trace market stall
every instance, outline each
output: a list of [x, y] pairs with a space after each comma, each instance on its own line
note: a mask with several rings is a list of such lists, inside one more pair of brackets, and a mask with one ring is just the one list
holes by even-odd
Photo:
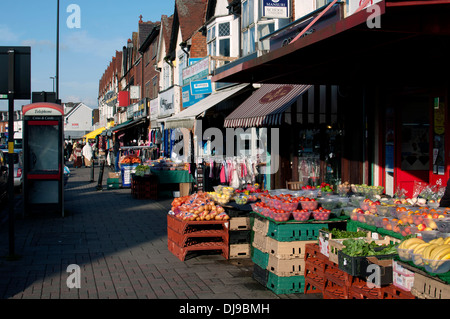
[[[405, 198], [400, 190], [394, 198], [383, 195], [383, 189], [375, 186], [341, 184], [335, 189], [329, 185], [322, 184], [315, 188], [309, 187], [294, 191], [285, 189], [262, 191], [253, 185], [249, 184], [239, 189], [224, 185], [214, 187], [214, 192], [202, 192], [175, 199], [169, 214], [169, 249], [183, 261], [189, 253], [211, 250], [221, 254], [225, 258], [250, 258], [254, 264], [253, 278], [265, 287], [277, 294], [304, 293], [320, 293], [326, 299], [408, 299], [423, 298], [440, 299], [449, 297], [450, 261], [450, 209], [435, 207], [441, 193], [430, 193], [430, 187], [426, 187], [416, 194], [418, 198]], [[174, 218], [178, 223], [184, 223], [183, 232], [173, 233]], [[206, 226], [212, 222], [218, 223], [222, 226]]]

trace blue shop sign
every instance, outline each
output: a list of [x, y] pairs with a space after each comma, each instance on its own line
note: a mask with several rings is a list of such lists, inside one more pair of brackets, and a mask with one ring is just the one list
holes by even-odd
[[192, 81], [190, 84], [191, 90], [191, 94], [194, 95], [204, 94], [208, 94], [212, 93], [212, 84], [210, 79], [206, 79], [204, 80]]
[[191, 90], [190, 85], [187, 85], [182, 88], [182, 104], [183, 108], [186, 108], [193, 105], [198, 102], [205, 98], [209, 94], [205, 94], [195, 95], [191, 94]]

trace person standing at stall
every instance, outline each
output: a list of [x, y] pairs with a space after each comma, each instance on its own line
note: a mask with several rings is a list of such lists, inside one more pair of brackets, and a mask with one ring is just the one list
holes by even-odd
[[450, 207], [450, 179], [448, 179], [446, 188], [443, 196], [440, 201], [440, 207]]

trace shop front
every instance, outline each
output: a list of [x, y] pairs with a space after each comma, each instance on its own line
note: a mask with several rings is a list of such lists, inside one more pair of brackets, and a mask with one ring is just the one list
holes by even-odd
[[295, 182], [302, 186], [317, 186], [322, 183], [335, 184], [341, 179], [341, 161], [343, 128], [339, 120], [338, 99], [337, 86], [290, 85], [264, 84], [249, 98], [225, 119], [225, 127], [234, 129], [241, 128], [246, 131], [253, 130], [255, 134], [250, 134], [251, 144], [261, 146], [263, 132], [268, 132], [267, 158], [262, 161], [265, 165], [270, 162], [271, 166], [267, 166], [267, 170], [271, 173], [266, 174], [264, 183], [268, 189], [288, 188], [288, 183]]
[[[393, 195], [399, 190], [407, 190], [407, 197], [412, 197], [415, 184], [423, 183], [445, 187], [448, 177], [448, 153], [445, 148], [448, 140], [445, 124], [448, 120], [447, 105], [449, 80], [440, 76], [450, 70], [450, 64], [446, 57], [450, 44], [450, 23], [446, 18], [450, 11], [450, 4], [445, 1], [422, 2], [418, 1], [379, 1], [366, 10], [359, 10], [352, 15], [329, 24], [324, 24], [316, 29], [314, 25], [309, 26], [314, 32], [308, 32], [287, 44], [260, 57], [227, 67], [222, 73], [218, 69], [212, 79], [213, 82], [241, 82], [285, 84], [336, 85], [338, 92], [339, 106], [342, 116], [338, 124], [344, 128], [340, 180], [355, 183], [384, 186], [388, 195]], [[375, 20], [382, 22], [380, 27], [372, 25]]]

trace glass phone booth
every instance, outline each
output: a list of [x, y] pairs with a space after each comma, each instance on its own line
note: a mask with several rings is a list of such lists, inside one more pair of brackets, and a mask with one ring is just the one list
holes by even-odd
[[26, 213], [35, 210], [55, 211], [60, 212], [64, 218], [64, 198], [63, 194], [64, 190], [64, 180], [63, 176], [64, 172], [64, 135], [63, 131], [64, 111], [61, 105], [50, 103], [33, 103], [23, 107], [23, 139], [24, 171], [24, 208]]

